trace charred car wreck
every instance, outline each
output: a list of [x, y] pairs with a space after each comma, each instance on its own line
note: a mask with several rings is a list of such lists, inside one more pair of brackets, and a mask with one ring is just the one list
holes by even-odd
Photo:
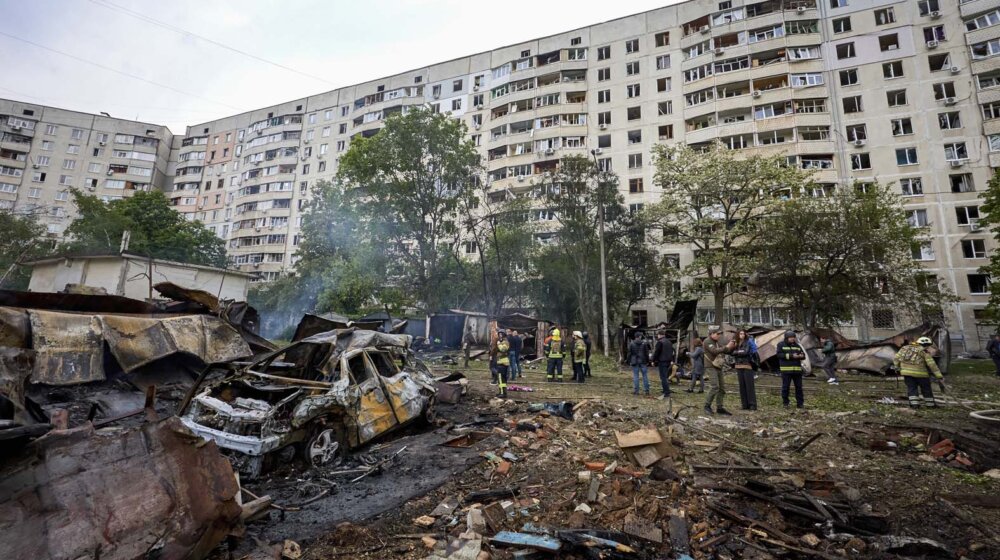
[[215, 382], [208, 383], [208, 369], [193, 387], [179, 412], [181, 419], [191, 430], [229, 452], [235, 466], [248, 477], [257, 477], [271, 462], [291, 460], [297, 454], [312, 466], [334, 466], [340, 463], [347, 451], [420, 419], [432, 420], [436, 393], [435, 383], [428, 369], [411, 353], [411, 336], [348, 328], [315, 334], [257, 358], [252, 363], [230, 364], [231, 369]]

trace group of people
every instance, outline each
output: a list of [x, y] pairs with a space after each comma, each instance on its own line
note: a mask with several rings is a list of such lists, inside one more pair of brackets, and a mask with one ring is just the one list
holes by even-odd
[[[570, 344], [564, 344], [560, 330], [554, 327], [545, 339], [543, 352], [547, 360], [546, 382], [563, 382], [563, 365], [566, 355], [570, 357], [574, 381], [581, 383], [591, 376], [590, 361], [592, 347], [590, 338], [588, 333], [574, 330]], [[521, 365], [521, 357], [525, 338], [515, 330], [511, 330], [509, 334], [503, 329], [497, 329], [496, 340], [490, 350], [491, 385], [498, 385], [498, 395], [506, 398], [508, 382], [524, 375]], [[466, 366], [469, 359], [469, 349], [473, 343], [470, 331], [464, 346], [466, 350]]]

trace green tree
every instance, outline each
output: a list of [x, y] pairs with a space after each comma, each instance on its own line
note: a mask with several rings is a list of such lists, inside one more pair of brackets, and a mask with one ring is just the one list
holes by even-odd
[[921, 242], [921, 231], [909, 223], [900, 199], [885, 186], [876, 183], [839, 190], [829, 197], [815, 198], [796, 192], [794, 197], [781, 201], [763, 221], [762, 230], [766, 232], [753, 246], [756, 266], [754, 287], [763, 299], [791, 305], [797, 323], [811, 329], [820, 326], [833, 326], [839, 321], [849, 320], [855, 312], [878, 306], [919, 317], [924, 314], [939, 315], [943, 301], [950, 299], [913, 259], [911, 249]]
[[765, 233], [761, 220], [771, 213], [780, 193], [790, 189], [798, 189], [809, 182], [809, 174], [797, 168], [788, 166], [784, 155], [747, 157], [716, 143], [700, 150], [681, 144], [669, 146], [659, 145], [654, 148], [655, 183], [663, 192], [661, 200], [648, 207], [645, 216], [649, 224], [662, 229], [664, 241], [689, 245], [695, 252], [694, 260], [683, 271], [685, 276], [695, 278], [694, 291], [711, 293], [713, 300], [716, 321], [722, 324], [725, 299], [742, 290], [755, 265], [754, 247]]
[[426, 311], [436, 311], [445, 304], [449, 286], [454, 284], [461, 269], [457, 242], [460, 231], [456, 219], [456, 210], [463, 201], [475, 196], [475, 183], [480, 171], [480, 159], [462, 121], [423, 108], [411, 107], [407, 113], [389, 117], [380, 131], [371, 137], [355, 139], [340, 161], [337, 179], [348, 189], [345, 196], [356, 211], [359, 221], [360, 238], [378, 246], [392, 265], [391, 274], [416, 296], [416, 305]]
[[19, 215], [7, 210], [0, 210], [0, 238], [4, 241], [0, 246], [0, 288], [21, 290], [26, 289], [30, 278], [30, 270], [19, 265], [33, 258], [41, 256], [51, 248], [51, 242], [45, 237], [45, 228], [30, 215]]
[[[978, 224], [988, 228], [995, 241], [1000, 242], [1000, 173], [994, 173], [988, 184], [987, 188], [982, 197], [982, 203], [979, 209], [980, 216]], [[1000, 323], [1000, 284], [991, 281], [990, 288], [990, 298], [986, 309], [986, 313], [992, 321]], [[991, 279], [1000, 278], [1000, 253], [993, 251], [990, 257], [989, 264], [982, 267], [981, 272], [989, 275]]]
[[159, 191], [137, 192], [126, 198], [105, 202], [94, 196], [74, 191], [73, 196], [79, 215], [66, 230], [68, 240], [59, 250], [78, 252], [114, 252], [120, 250], [123, 233], [129, 231], [128, 252], [169, 260], [221, 267], [226, 265], [225, 243], [199, 222], [186, 220], [182, 215], [172, 209], [165, 194]]

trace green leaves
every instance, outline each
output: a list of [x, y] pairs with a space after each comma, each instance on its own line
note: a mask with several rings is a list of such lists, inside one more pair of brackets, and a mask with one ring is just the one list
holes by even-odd
[[75, 190], [73, 194], [79, 215], [65, 231], [69, 240], [59, 249], [63, 251], [86, 252], [116, 252], [120, 249], [123, 231], [130, 231], [129, 252], [168, 260], [221, 267], [226, 267], [225, 243], [199, 222], [189, 221], [170, 207], [168, 198], [161, 191], [137, 192], [130, 197], [105, 203], [96, 197]]
[[30, 215], [18, 215], [6, 210], [0, 210], [0, 237], [3, 241], [0, 245], [0, 288], [7, 289], [26, 289], [30, 278], [30, 269], [18, 266], [19, 264], [43, 255], [49, 248], [51, 244], [45, 237], [45, 228]]

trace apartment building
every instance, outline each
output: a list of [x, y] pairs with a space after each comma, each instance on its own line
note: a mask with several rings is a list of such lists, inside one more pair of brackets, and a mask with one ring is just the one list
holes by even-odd
[[[527, 194], [567, 155], [596, 153], [600, 164], [617, 171], [628, 206], [636, 211], [657, 199], [650, 152], [655, 143], [684, 142], [696, 146], [719, 140], [740, 153], [782, 154], [793, 164], [815, 171], [817, 198], [858, 182], [891, 182], [904, 198], [913, 223], [923, 228], [924, 240], [912, 255], [961, 299], [944, 313], [959, 348], [979, 349], [992, 326], [979, 325], [990, 280], [978, 272], [995, 245], [978, 226], [979, 198], [1000, 156], [1000, 0], [694, 0], [441, 63], [187, 128], [186, 135], [159, 143], [172, 176], [163, 184], [177, 210], [205, 223], [226, 241], [235, 266], [270, 280], [293, 265], [303, 209], [316, 182], [335, 176], [338, 158], [356, 137], [375, 134], [388, 116], [425, 103], [468, 124], [470, 137], [482, 152], [492, 189]], [[861, 338], [879, 338], [905, 326], [892, 309], [874, 309], [843, 329]], [[786, 314], [778, 308], [733, 307], [729, 320], [780, 325]], [[557, 229], [553, 212], [540, 206], [531, 218], [539, 222], [541, 243]], [[650, 300], [635, 307], [634, 321], [654, 323], [666, 317]], [[688, 246], [662, 244], [662, 250], [681, 268], [693, 258]], [[29, 118], [0, 105], [8, 119]], [[713, 319], [708, 308], [699, 311], [703, 320]]]
[[170, 153], [172, 133], [164, 126], [8, 100], [0, 98], [0, 208], [37, 215], [52, 236], [60, 236], [75, 216], [69, 189], [77, 188], [106, 200], [129, 196], [133, 191], [165, 188], [173, 174]]

